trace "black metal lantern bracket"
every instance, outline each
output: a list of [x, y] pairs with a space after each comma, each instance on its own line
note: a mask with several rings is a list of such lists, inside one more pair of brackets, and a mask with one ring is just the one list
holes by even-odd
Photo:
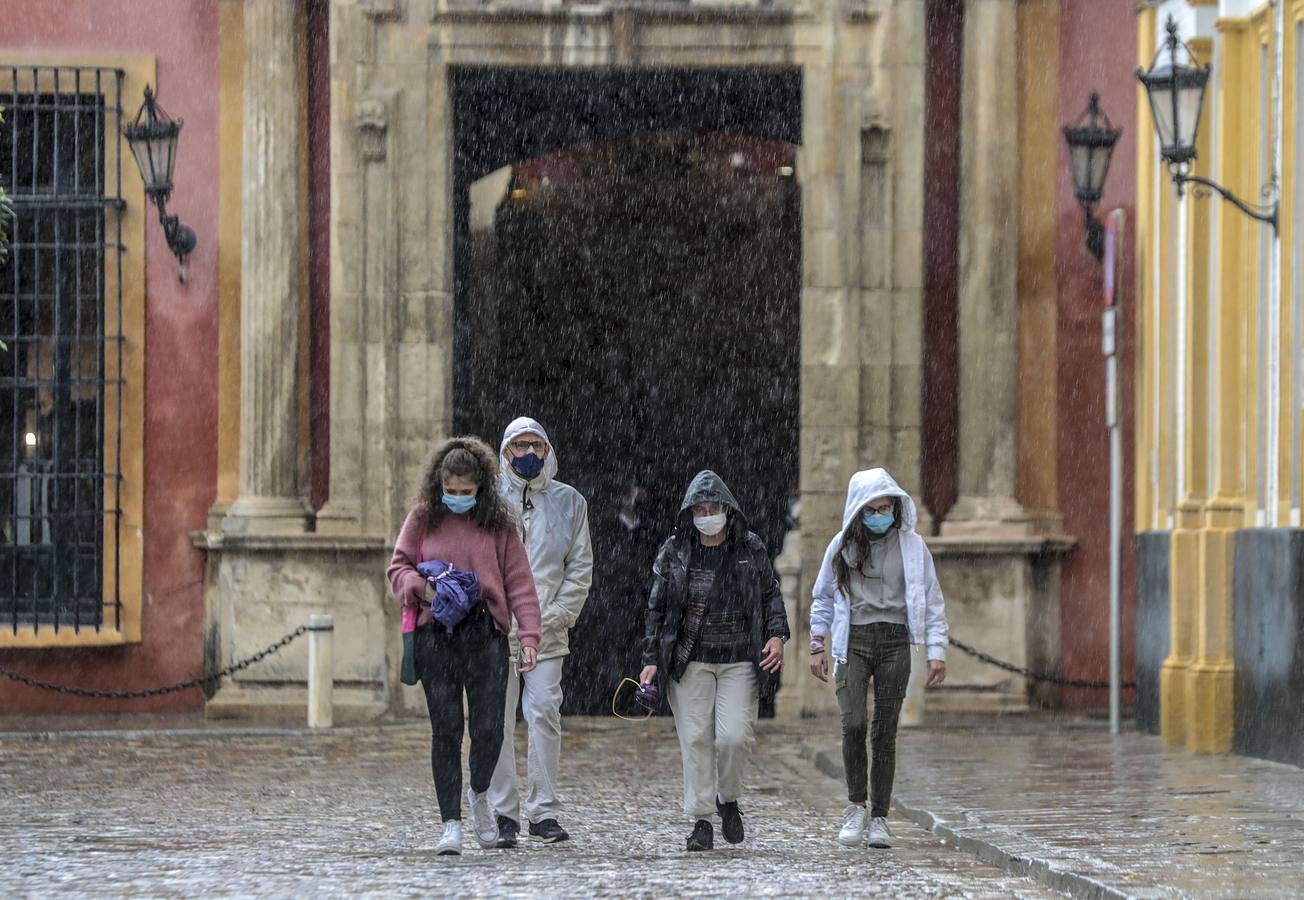
[[[1196, 156], [1196, 140], [1205, 91], [1212, 71], [1211, 65], [1199, 66], [1190, 48], [1179, 39], [1176, 19], [1169, 15], [1166, 26], [1167, 36], [1148, 69], [1137, 69], [1137, 77], [1146, 89], [1161, 147], [1161, 156], [1181, 198], [1188, 183], [1197, 186], [1192, 189], [1193, 196], [1208, 197], [1215, 193], [1253, 219], [1270, 225], [1277, 233], [1279, 209], [1279, 186], [1275, 179], [1260, 190], [1265, 204], [1248, 204], [1229, 190], [1207, 178], [1190, 174], [1191, 165]], [[1187, 55], [1185, 64], [1178, 61], [1179, 49]], [[1188, 122], [1183, 119], [1182, 113], [1187, 113]], [[1167, 53], [1167, 61], [1161, 59]]]
[[1094, 208], [1100, 201], [1114, 146], [1122, 132], [1122, 128], [1114, 128], [1099, 106], [1099, 94], [1093, 91], [1090, 95], [1088, 106], [1075, 124], [1063, 127], [1064, 138], [1069, 146], [1076, 198], [1084, 211], [1087, 247], [1098, 262], [1103, 258], [1105, 228], [1094, 215]]
[[169, 249], [177, 257], [179, 265], [179, 281], [186, 282], [185, 258], [195, 249], [197, 240], [195, 231], [180, 222], [177, 216], [168, 214], [166, 204], [173, 188], [172, 178], [177, 139], [183, 124], [182, 120], [172, 120], [157, 102], [151, 88], [147, 85], [144, 89], [144, 101], [132, 123], [124, 126], [122, 130], [137, 162], [147, 195], [156, 205]]

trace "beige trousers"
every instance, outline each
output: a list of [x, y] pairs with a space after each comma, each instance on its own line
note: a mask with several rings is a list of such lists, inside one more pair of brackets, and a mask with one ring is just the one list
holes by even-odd
[[680, 681], [670, 680], [669, 697], [681, 749], [684, 774], [684, 811], [690, 820], [709, 819], [716, 814], [716, 795], [725, 802], [737, 801], [743, 792], [743, 783], [754, 740], [754, 728], [758, 713], [758, 691], [754, 664], [750, 662], [719, 664], [690, 662]]

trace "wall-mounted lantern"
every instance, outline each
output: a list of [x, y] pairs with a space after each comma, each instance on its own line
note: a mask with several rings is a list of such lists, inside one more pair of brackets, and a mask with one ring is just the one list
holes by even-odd
[[178, 217], [167, 213], [166, 203], [173, 188], [172, 178], [178, 136], [183, 124], [181, 120], [172, 120], [158, 104], [150, 87], [144, 88], [144, 101], [133, 122], [123, 127], [123, 134], [130, 146], [141, 174], [146, 194], [156, 204], [169, 248], [179, 260], [179, 280], [185, 282], [185, 258], [195, 248], [197, 237], [192, 229], [180, 223]]
[[[1137, 76], [1146, 89], [1160, 145], [1160, 151], [1180, 197], [1188, 181], [1217, 193], [1250, 217], [1277, 228], [1278, 206], [1276, 199], [1269, 205], [1255, 206], [1244, 202], [1227, 189], [1205, 178], [1190, 174], [1191, 164], [1196, 157], [1196, 144], [1204, 97], [1211, 73], [1211, 65], [1200, 66], [1188, 46], [1178, 38], [1178, 26], [1171, 15], [1167, 21], [1167, 38], [1153, 59], [1149, 69], [1137, 69]], [[1266, 188], [1265, 193], [1275, 195], [1275, 184]], [[1185, 58], [1179, 62], [1179, 49]]]
[[1076, 123], [1062, 128], [1069, 148], [1071, 167], [1076, 197], [1085, 213], [1086, 242], [1089, 250], [1098, 261], [1102, 259], [1104, 247], [1104, 228], [1094, 214], [1095, 207], [1100, 202], [1106, 177], [1115, 145], [1122, 132], [1122, 128], [1115, 128], [1100, 108], [1098, 93], [1092, 91], [1087, 107]]

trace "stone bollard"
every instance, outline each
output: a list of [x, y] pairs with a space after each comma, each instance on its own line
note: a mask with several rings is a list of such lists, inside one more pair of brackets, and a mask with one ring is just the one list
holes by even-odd
[[307, 724], [309, 728], [331, 728], [333, 723], [333, 617], [322, 614], [312, 614], [309, 619], [308, 630], [309, 641], [308, 662], [308, 699]]

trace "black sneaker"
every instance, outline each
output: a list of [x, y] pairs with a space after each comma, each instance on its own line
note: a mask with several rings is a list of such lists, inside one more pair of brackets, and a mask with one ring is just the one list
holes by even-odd
[[717, 799], [717, 809], [722, 821], [722, 835], [727, 842], [733, 844], [740, 843], [744, 838], [744, 830], [741, 813], [737, 801], [722, 803]]
[[561, 827], [555, 819], [548, 819], [538, 823], [531, 823], [529, 827], [529, 834], [532, 839], [541, 841], [545, 843], [555, 843], [568, 840], [570, 835]]
[[687, 851], [701, 851], [713, 849], [713, 826], [709, 821], [702, 819], [697, 821], [692, 832], [687, 841]]
[[496, 846], [502, 850], [517, 846], [519, 831], [519, 825], [517, 821], [506, 816], [498, 815], [497, 821], [499, 836]]

